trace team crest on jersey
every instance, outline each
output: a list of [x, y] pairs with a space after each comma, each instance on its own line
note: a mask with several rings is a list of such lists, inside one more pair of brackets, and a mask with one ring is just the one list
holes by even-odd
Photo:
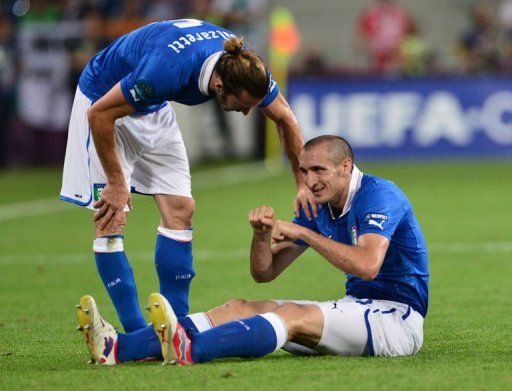
[[134, 85], [134, 100], [136, 101], [140, 100], [145, 101], [153, 97], [153, 88], [149, 81], [145, 80], [137, 80]]
[[368, 225], [376, 226], [382, 230], [384, 230], [384, 223], [388, 220], [388, 216], [384, 214], [378, 213], [367, 213], [364, 218]]
[[353, 246], [357, 245], [358, 235], [358, 231], [356, 226], [355, 225], [351, 227], [350, 231], [351, 235], [351, 240]]
[[93, 190], [94, 201], [98, 201], [101, 197], [101, 193], [104, 188], [105, 188], [106, 184], [102, 184], [96, 183], [93, 186]]

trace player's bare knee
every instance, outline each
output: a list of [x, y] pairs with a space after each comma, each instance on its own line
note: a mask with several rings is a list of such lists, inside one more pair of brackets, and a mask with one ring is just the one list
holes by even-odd
[[288, 328], [288, 332], [293, 334], [294, 330], [300, 327], [300, 314], [301, 313], [300, 308], [297, 304], [293, 303], [282, 303], [274, 312], [280, 316], [286, 324]]
[[100, 228], [100, 221], [94, 221], [94, 237], [97, 238], [109, 235], [118, 235], [124, 233], [124, 228], [126, 225], [126, 213], [116, 222], [112, 222], [108, 224], [105, 228]]
[[308, 333], [309, 329], [307, 321], [308, 315], [307, 317], [308, 312], [307, 307], [293, 303], [282, 303], [274, 312], [282, 318], [286, 325], [288, 329], [288, 335], [290, 339], [294, 339], [295, 337], [304, 335]]
[[234, 298], [236, 299], [231, 299], [229, 300], [225, 303], [223, 305], [224, 308], [231, 313], [240, 314], [244, 312], [246, 308], [247, 304], [246, 300], [242, 299]]
[[195, 200], [192, 198], [186, 198], [186, 200], [182, 202], [182, 206], [180, 209], [182, 213], [182, 216], [183, 220], [191, 222], [195, 211]]
[[160, 199], [158, 201], [162, 216], [162, 224], [164, 228], [173, 229], [188, 229], [192, 227], [192, 222], [195, 209], [195, 200], [191, 197], [172, 196], [167, 198], [164, 200]]

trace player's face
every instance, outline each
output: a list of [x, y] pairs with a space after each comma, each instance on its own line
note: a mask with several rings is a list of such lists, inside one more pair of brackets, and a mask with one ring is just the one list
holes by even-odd
[[248, 92], [244, 90], [239, 95], [220, 93], [216, 96], [217, 101], [223, 110], [228, 111], [235, 111], [243, 113], [246, 116], [254, 106], [255, 108], [261, 101], [251, 96]]
[[300, 169], [304, 176], [305, 183], [311, 191], [319, 204], [327, 203], [342, 208], [347, 197], [350, 180], [350, 172], [345, 164], [336, 165], [328, 156], [326, 146], [322, 144], [301, 153], [300, 158]]

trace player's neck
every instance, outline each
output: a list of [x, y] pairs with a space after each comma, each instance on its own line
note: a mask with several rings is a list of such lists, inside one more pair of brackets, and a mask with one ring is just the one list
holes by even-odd
[[334, 204], [331, 204], [329, 201], [328, 205], [331, 216], [334, 219], [338, 218], [342, 213], [343, 209], [344, 208], [340, 208]]
[[342, 215], [348, 196], [348, 189], [346, 189], [340, 194], [339, 198], [334, 199], [328, 202], [328, 204], [331, 214], [334, 218], [336, 218]]
[[345, 203], [346, 201], [346, 197], [344, 197], [344, 198], [337, 202], [336, 201], [330, 202], [328, 202], [328, 204], [331, 214], [333, 218], [337, 218], [342, 215], [344, 208]]

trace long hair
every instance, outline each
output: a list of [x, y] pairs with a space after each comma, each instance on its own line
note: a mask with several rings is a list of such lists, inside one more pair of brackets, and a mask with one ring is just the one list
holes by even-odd
[[219, 76], [223, 84], [224, 93], [238, 95], [245, 89], [252, 97], [258, 99], [263, 99], [267, 94], [269, 86], [269, 75], [262, 59], [252, 51], [243, 49], [244, 40], [240, 37], [233, 37], [224, 42], [224, 52], [220, 57], [215, 67], [215, 70]]

